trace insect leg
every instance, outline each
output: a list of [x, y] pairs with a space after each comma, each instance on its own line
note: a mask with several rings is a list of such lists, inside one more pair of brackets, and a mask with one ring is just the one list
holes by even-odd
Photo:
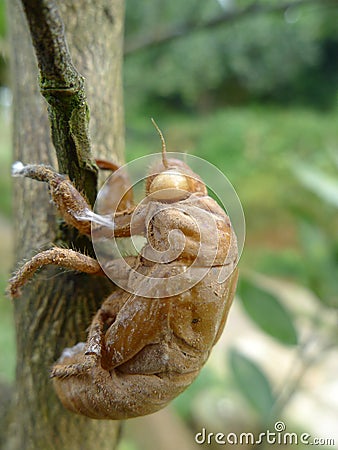
[[134, 206], [133, 197], [133, 191], [130, 179], [126, 168], [109, 161], [100, 159], [95, 159], [96, 163], [101, 170], [111, 171], [114, 175], [108, 178], [105, 182], [100, 192], [99, 211], [100, 214], [112, 214], [112, 212], [119, 211], [119, 212], [129, 210]]
[[110, 161], [101, 159], [95, 159], [95, 161], [100, 170], [108, 170], [113, 172], [118, 170], [120, 167], [120, 166]]
[[96, 365], [98, 360], [98, 356], [94, 354], [90, 354], [88, 355], [83, 355], [83, 360], [80, 362], [72, 364], [56, 364], [52, 367], [50, 375], [51, 378], [64, 378], [72, 376], [78, 376], [86, 372]]
[[[93, 222], [95, 225], [95, 232], [97, 236], [112, 237], [130, 237], [130, 223], [135, 207], [131, 206], [124, 210], [119, 210], [114, 217], [110, 216], [106, 216], [94, 213], [84, 197], [80, 194], [70, 181], [63, 175], [58, 173], [50, 167], [42, 165], [24, 165], [20, 162], [15, 162], [12, 171], [13, 176], [21, 176], [26, 177], [47, 183], [50, 189], [51, 196], [57, 208], [62, 216], [68, 224], [73, 226], [83, 234], [90, 236]], [[139, 209], [136, 215], [135, 226], [138, 228], [143, 218], [144, 207]], [[122, 207], [126, 204], [131, 205], [131, 199], [126, 194], [122, 199]], [[133, 196], [131, 190], [129, 195]]]
[[51, 373], [51, 378], [65, 378], [71, 376], [78, 376], [100, 363], [103, 366], [109, 368], [109, 363], [107, 360], [106, 350], [104, 342], [104, 336], [106, 328], [110, 326], [114, 322], [119, 311], [127, 300], [129, 296], [123, 291], [118, 289], [105, 300], [93, 319], [90, 327], [86, 344], [78, 344], [71, 348], [64, 351], [59, 361], [53, 367]]
[[[85, 346], [79, 348], [79, 344], [70, 349], [66, 349], [59, 360], [60, 362], [54, 365], [51, 371], [51, 378], [65, 378], [71, 376], [78, 376], [87, 371], [98, 363], [102, 355], [103, 347], [104, 310], [103, 312], [101, 308], [94, 317], [90, 327], [87, 342]], [[70, 362], [74, 359], [77, 361], [74, 363], [66, 364], [62, 364], [63, 360]]]
[[25, 165], [20, 162], [13, 163], [12, 172], [12, 176], [20, 176], [29, 178], [47, 183], [50, 189], [51, 196], [57, 208], [64, 219], [68, 224], [73, 226], [79, 230], [81, 234], [90, 235], [91, 231], [91, 222], [89, 216], [93, 213], [87, 201], [77, 190], [66, 176], [58, 173], [51, 167], [43, 165]]
[[90, 274], [98, 274], [102, 272], [102, 270], [99, 264], [95, 259], [72, 250], [55, 247], [54, 248], [41, 252], [34, 256], [20, 268], [16, 274], [11, 278], [8, 290], [9, 294], [13, 297], [20, 295], [20, 289], [34, 274], [37, 270], [47, 265], [55, 265]]

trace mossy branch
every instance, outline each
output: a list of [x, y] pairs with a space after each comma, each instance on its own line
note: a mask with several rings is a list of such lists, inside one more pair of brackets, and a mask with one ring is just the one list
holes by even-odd
[[23, 7], [27, 18], [40, 72], [40, 87], [41, 93], [48, 103], [48, 111], [51, 128], [52, 140], [56, 151], [60, 172], [67, 173], [78, 189], [84, 193], [92, 205], [95, 201], [97, 190], [97, 168], [92, 158], [88, 126], [89, 122], [89, 113], [84, 84], [84, 79], [74, 66], [70, 55], [65, 37], [63, 23], [54, 0], [22, 0]]

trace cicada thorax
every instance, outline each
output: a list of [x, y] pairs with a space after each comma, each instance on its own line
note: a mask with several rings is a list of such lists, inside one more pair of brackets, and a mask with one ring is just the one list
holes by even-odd
[[206, 267], [218, 266], [228, 262], [230, 248], [236, 245], [236, 239], [227, 216], [214, 200], [206, 196], [192, 195], [188, 198], [172, 204], [162, 204], [158, 202], [150, 202], [148, 206], [148, 213], [146, 217], [147, 228], [146, 233], [148, 242], [142, 251], [142, 256], [155, 262], [162, 263], [175, 261], [179, 264], [188, 265], [195, 261], [196, 266]]

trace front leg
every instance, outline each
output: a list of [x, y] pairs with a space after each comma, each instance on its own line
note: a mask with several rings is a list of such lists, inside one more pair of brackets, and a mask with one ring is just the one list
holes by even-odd
[[[95, 224], [94, 231], [96, 236], [107, 237], [130, 237], [131, 233], [130, 226], [135, 207], [131, 207], [123, 211], [118, 211], [115, 216], [104, 216], [94, 213], [85, 198], [80, 194], [67, 177], [56, 172], [53, 168], [42, 165], [24, 165], [20, 162], [13, 163], [12, 175], [26, 177], [47, 183], [50, 189], [51, 196], [59, 212], [66, 222], [68, 224], [79, 230], [81, 234], [91, 236], [91, 231], [92, 223]], [[134, 219], [136, 231], [143, 232], [143, 225], [144, 215], [146, 211], [146, 207], [140, 207]]]
[[17, 177], [21, 176], [48, 183], [51, 196], [57, 208], [67, 224], [74, 226], [82, 234], [90, 236], [91, 232], [91, 215], [94, 215], [87, 201], [77, 190], [66, 176], [58, 173], [52, 168], [48, 166], [31, 164], [25, 165], [20, 162], [15, 162], [12, 168], [12, 175]]

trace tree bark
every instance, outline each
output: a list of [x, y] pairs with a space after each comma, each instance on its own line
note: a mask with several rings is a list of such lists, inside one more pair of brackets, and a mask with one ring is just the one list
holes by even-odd
[[[120, 432], [118, 422], [92, 420], [70, 413], [64, 409], [54, 393], [49, 376], [49, 369], [65, 348], [85, 340], [87, 328], [94, 313], [113, 286], [103, 278], [48, 268], [41, 271], [23, 291], [22, 296], [15, 300], [15, 314], [17, 349], [16, 386], [5, 448], [10, 450], [89, 449], [93, 448], [114, 449]], [[96, 158], [110, 159], [119, 164], [123, 161], [124, 135], [121, 69], [122, 61], [124, 5], [122, 0], [64, 0], [58, 4], [74, 66], [85, 78], [87, 97], [90, 109], [90, 130], [93, 154]], [[58, 167], [55, 151], [51, 142], [46, 103], [39, 92], [37, 64], [22, 6], [18, 0], [12, 0], [8, 3], [10, 15], [11, 28], [14, 105], [14, 159], [27, 163], [43, 163]], [[60, 239], [60, 222], [49, 200], [46, 185], [27, 179], [14, 179], [14, 199], [15, 253], [17, 262], [29, 258], [39, 250], [47, 248]], [[90, 244], [73, 233], [74, 242], [66, 242], [70, 247], [87, 252], [91, 251]]]

